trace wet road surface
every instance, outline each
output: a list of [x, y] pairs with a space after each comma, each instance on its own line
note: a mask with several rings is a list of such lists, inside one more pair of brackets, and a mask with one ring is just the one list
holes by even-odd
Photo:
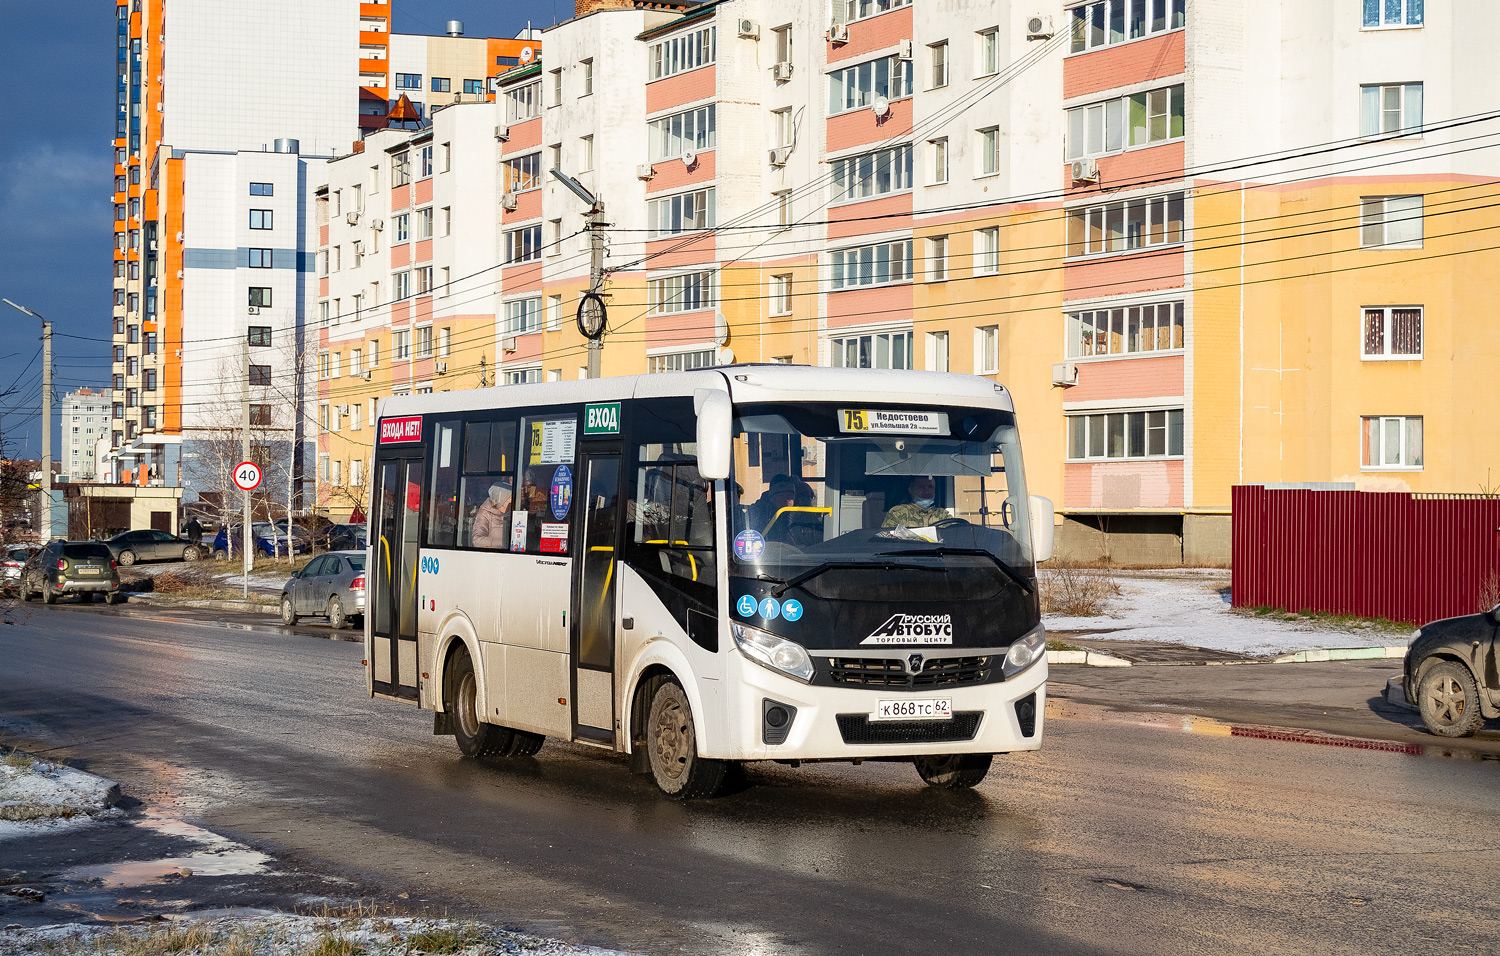
[[[242, 842], [304, 874], [299, 892], [334, 881], [389, 899], [417, 901], [547, 935], [642, 953], [1401, 953], [1490, 951], [1499, 935], [1500, 763], [1166, 732], [1121, 723], [1052, 719], [1042, 752], [1002, 758], [976, 791], [951, 793], [925, 788], [908, 764], [752, 766], [736, 793], [687, 806], [667, 802], [619, 756], [550, 741], [535, 759], [481, 763], [460, 759], [451, 739], [431, 736], [431, 714], [365, 697], [359, 644], [36, 608], [24, 626], [0, 628], [0, 729], [8, 738], [114, 779], [145, 808]], [[0, 841], [0, 872], [23, 851]]]

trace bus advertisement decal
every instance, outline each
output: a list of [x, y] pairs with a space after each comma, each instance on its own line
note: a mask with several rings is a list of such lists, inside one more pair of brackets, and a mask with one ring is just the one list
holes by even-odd
[[513, 523], [511, 537], [511, 552], [526, 552], [528, 512], [517, 511], [512, 516]]
[[564, 464], [558, 466], [554, 474], [550, 491], [550, 503], [553, 516], [556, 521], [564, 521], [569, 513], [573, 492], [573, 481], [569, 465]]
[[569, 463], [573, 461], [577, 422], [573, 418], [530, 422], [531, 426], [528, 464], [533, 465]]
[[954, 642], [951, 614], [932, 614], [926, 615], [895, 613], [862, 641], [862, 645], [950, 645]]
[[540, 549], [543, 553], [566, 554], [568, 541], [568, 525], [564, 523], [542, 523], [540, 531]]
[[739, 560], [752, 561], [760, 558], [764, 551], [765, 545], [765, 539], [760, 532], [753, 530], [746, 530], [738, 533], [734, 539], [734, 551]]

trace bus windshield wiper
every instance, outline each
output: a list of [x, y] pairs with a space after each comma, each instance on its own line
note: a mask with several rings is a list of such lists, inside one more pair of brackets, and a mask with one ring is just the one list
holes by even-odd
[[772, 588], [771, 595], [778, 597], [787, 590], [831, 570], [860, 570], [869, 569], [892, 570], [920, 570], [947, 573], [947, 568], [919, 566], [889, 562], [873, 562], [840, 561], [824, 563], [799, 573]]
[[1033, 593], [1035, 587], [1011, 566], [994, 554], [984, 549], [944, 547], [940, 546], [932, 549], [915, 549], [893, 552], [879, 552], [879, 556], [927, 556], [968, 555], [988, 558], [1008, 576], [1028, 593]]

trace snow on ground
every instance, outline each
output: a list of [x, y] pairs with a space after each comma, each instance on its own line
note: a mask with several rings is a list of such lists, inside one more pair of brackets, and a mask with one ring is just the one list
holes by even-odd
[[1048, 631], [1089, 631], [1090, 641], [1121, 640], [1178, 644], [1251, 655], [1272, 655], [1312, 649], [1406, 645], [1410, 632], [1395, 632], [1359, 622], [1344, 627], [1306, 620], [1281, 620], [1230, 607], [1230, 572], [1217, 569], [1171, 569], [1143, 571], [1112, 570], [1123, 594], [1107, 598], [1101, 616], [1074, 617], [1046, 614], [1043, 619]]
[[0, 765], [0, 840], [56, 831], [82, 825], [97, 817], [118, 815], [119, 811], [110, 809], [119, 796], [118, 791], [110, 781], [45, 761], [27, 759], [24, 755], [12, 754]]

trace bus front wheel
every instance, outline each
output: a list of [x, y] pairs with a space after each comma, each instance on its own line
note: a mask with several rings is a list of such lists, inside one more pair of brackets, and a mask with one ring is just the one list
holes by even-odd
[[647, 743], [650, 766], [656, 785], [667, 795], [675, 799], [690, 799], [711, 797], [718, 793], [725, 780], [727, 765], [725, 761], [704, 758], [698, 755], [695, 725], [689, 702], [684, 690], [677, 682], [668, 680], [659, 686], [652, 697], [647, 726]]
[[992, 754], [950, 754], [945, 755], [922, 756], [914, 758], [914, 764], [919, 774], [928, 785], [941, 788], [954, 789], [972, 788], [985, 779], [992, 762]]
[[480, 721], [477, 702], [477, 681], [472, 662], [467, 652], [460, 651], [453, 662], [447, 700], [455, 736], [460, 751], [466, 756], [476, 758], [499, 754], [508, 750], [512, 743], [512, 730]]

